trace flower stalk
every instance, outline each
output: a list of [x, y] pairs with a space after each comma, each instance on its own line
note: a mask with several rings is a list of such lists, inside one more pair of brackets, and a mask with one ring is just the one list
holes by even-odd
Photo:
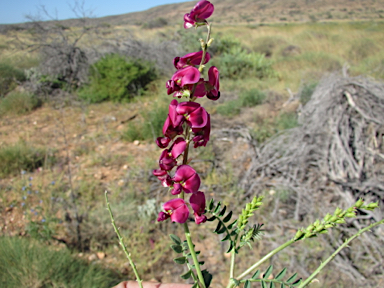
[[121, 246], [132, 268], [139, 286], [141, 288], [143, 288], [142, 280], [140, 277], [135, 264], [132, 259], [130, 254], [127, 249], [123, 241], [123, 239], [117, 226], [116, 225], [112, 211], [110, 205], [107, 193], [109, 192], [105, 191], [105, 197], [108, 211], [109, 211], [110, 216], [112, 225], [118, 238], [120, 246]]

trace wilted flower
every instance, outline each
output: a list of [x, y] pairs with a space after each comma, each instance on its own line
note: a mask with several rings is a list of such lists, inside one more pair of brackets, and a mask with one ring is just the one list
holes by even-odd
[[219, 77], [219, 73], [218, 69], [214, 66], [210, 67], [210, 68], [208, 72], [209, 79], [210, 80], [205, 82], [205, 86], [207, 91], [207, 98], [211, 99], [212, 100], [218, 100], [220, 97], [220, 93], [219, 88], [220, 90]]
[[199, 23], [203, 23], [202, 24], [206, 23], [206, 19], [210, 17], [214, 11], [214, 7], [213, 4], [208, 1], [204, 0], [200, 0], [194, 7], [191, 11], [191, 12], [184, 15], [184, 28], [188, 29], [195, 26]]

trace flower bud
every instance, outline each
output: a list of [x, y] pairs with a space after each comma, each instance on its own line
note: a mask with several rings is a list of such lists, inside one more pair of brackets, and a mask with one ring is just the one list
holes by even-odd
[[299, 229], [295, 235], [294, 239], [300, 239], [304, 234], [304, 233], [300, 228], [300, 231]]
[[316, 232], [320, 232], [325, 228], [324, 225], [320, 225], [318, 226], [317, 226], [315, 230]]
[[213, 38], [209, 39], [209, 41], [207, 43], [207, 45], [209, 48], [212, 43], [214, 39], [215, 38]]
[[352, 218], [356, 217], [356, 214], [353, 212], [349, 212], [347, 213], [346, 213], [345, 217]]
[[354, 206], [357, 208], [360, 208], [364, 203], [363, 199], [361, 198], [359, 198], [359, 199], [355, 204]]

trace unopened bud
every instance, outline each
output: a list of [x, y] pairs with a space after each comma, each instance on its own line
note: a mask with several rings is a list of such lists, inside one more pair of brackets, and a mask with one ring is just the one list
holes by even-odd
[[209, 41], [207, 43], [207, 45], [209, 48], [212, 43], [214, 39], [215, 38], [213, 38], [209, 39]]
[[361, 197], [355, 204], [354, 206], [357, 208], [360, 208], [364, 203], [363, 199]]
[[310, 232], [308, 232], [303, 236], [306, 238], [308, 238], [312, 236], [314, 234]]
[[324, 216], [324, 221], [327, 222], [331, 219], [332, 215], [328, 213], [327, 213], [325, 217]]
[[318, 225], [320, 226], [316, 227], [315, 231], [318, 232], [322, 231], [324, 229], [324, 225]]
[[338, 216], [332, 216], [329, 221], [331, 222], [335, 222], [340, 219], [339, 218]]
[[298, 239], [302, 237], [304, 234], [304, 233], [301, 229], [299, 230], [298, 230], [294, 238], [294, 239]]
[[335, 222], [335, 223], [340, 224], [344, 224], [345, 222], [346, 221], [342, 218], [341, 218], [336, 221]]
[[327, 229], [331, 228], [334, 226], [331, 224], [326, 224], [324, 227]]
[[318, 219], [312, 224], [315, 226], [316, 226], [320, 225], [320, 221]]
[[379, 207], [378, 202], [373, 202], [375, 203], [371, 203], [366, 206], [367, 208], [365, 209], [372, 209], [372, 210]]
[[348, 212], [350, 213], [346, 213], [345, 217], [352, 218], [353, 218], [357, 215], [353, 212]]
[[201, 43], [201, 47], [204, 48], [205, 48], [205, 41], [203, 39], [199, 39], [200, 43]]
[[315, 226], [312, 224], [310, 224], [307, 228], [306, 230], [308, 231], [312, 231], [313, 230]]
[[343, 210], [338, 207], [337, 207], [334, 213], [334, 215], [336, 215], [340, 214]]

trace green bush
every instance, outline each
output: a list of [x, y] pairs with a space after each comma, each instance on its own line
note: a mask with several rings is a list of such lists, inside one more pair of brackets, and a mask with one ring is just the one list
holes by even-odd
[[142, 140], [153, 140], [162, 135], [162, 130], [164, 123], [166, 119], [165, 118], [168, 113], [168, 106], [164, 105], [159, 105], [159, 103], [154, 103], [147, 111], [143, 112], [141, 116], [144, 121], [137, 123], [132, 123], [134, 122], [129, 123], [127, 130], [123, 133], [122, 138], [127, 141]]
[[275, 76], [276, 74], [272, 67], [272, 62], [268, 59], [263, 54], [257, 53], [248, 53], [240, 47], [234, 48], [229, 52], [226, 52], [217, 57], [212, 60], [212, 65], [220, 67], [220, 77], [225, 78], [231, 78], [235, 79], [249, 77], [254, 77], [260, 79], [271, 77]]
[[168, 21], [165, 18], [159, 17], [158, 18], [152, 19], [151, 20], [147, 22], [142, 25], [143, 28], [146, 29], [160, 28], [168, 25]]
[[112, 287], [121, 281], [121, 276], [110, 270], [103, 269], [101, 266], [94, 264], [90, 265], [85, 261], [76, 257], [72, 256], [68, 250], [62, 250], [52, 249], [48, 246], [40, 244], [30, 240], [13, 237], [0, 237], [0, 287], [6, 287], [10, 288], [17, 287], [34, 287], [39, 288], [52, 287], [75, 288], [80, 287], [84, 288], [99, 287]]
[[318, 82], [307, 82], [309, 83], [304, 83], [300, 91], [300, 101], [304, 106], [311, 98], [311, 97], [317, 86]]
[[127, 58], [121, 55], [115, 54], [108, 54], [92, 65], [90, 70], [89, 85], [85, 86], [79, 93], [79, 97], [92, 103], [97, 103], [110, 100], [115, 101], [126, 101], [141, 93], [149, 83], [157, 77], [154, 66], [150, 63], [144, 60]]
[[18, 114], [18, 115], [27, 113], [33, 110], [41, 105], [41, 101], [34, 95], [30, 93], [26, 92], [19, 92], [13, 91], [8, 94], [4, 98], [0, 100], [0, 115], [9, 114]]
[[263, 103], [266, 97], [266, 94], [258, 89], [254, 88], [254, 89], [247, 90], [243, 92], [240, 94], [240, 98], [241, 106], [244, 107], [251, 107], [259, 105]]
[[20, 141], [13, 145], [8, 145], [0, 148], [0, 178], [9, 175], [16, 175], [23, 170], [28, 171], [32, 171], [36, 169], [45, 165], [52, 165], [55, 161], [55, 157], [44, 149], [33, 147], [22, 141]]
[[24, 81], [25, 80], [25, 76], [23, 71], [9, 64], [2, 62], [4, 63], [0, 63], [0, 97], [2, 97], [17, 86], [18, 82]]
[[266, 97], [266, 94], [258, 89], [254, 88], [249, 90], [243, 91], [240, 95], [238, 99], [228, 101], [222, 104], [217, 106], [216, 112], [221, 115], [226, 116], [234, 116], [239, 114], [242, 107], [251, 107], [256, 106], [262, 104]]

